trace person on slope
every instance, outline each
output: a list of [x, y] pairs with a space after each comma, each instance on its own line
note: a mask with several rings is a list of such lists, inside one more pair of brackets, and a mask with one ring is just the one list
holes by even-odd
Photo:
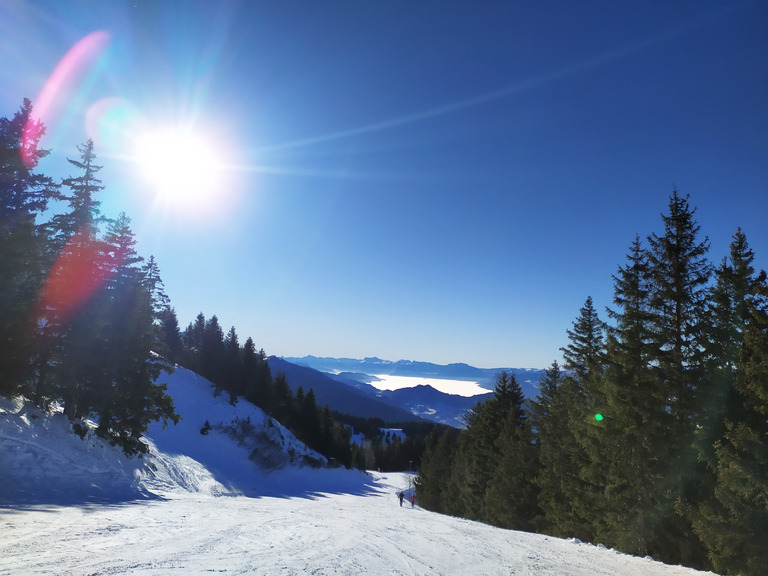
[[412, 494], [410, 498], [410, 500], [412, 508], [415, 507], [415, 494]]
[[399, 498], [401, 508], [402, 507], [404, 499], [404, 497], [405, 497], [403, 492], [400, 492], [398, 496]]

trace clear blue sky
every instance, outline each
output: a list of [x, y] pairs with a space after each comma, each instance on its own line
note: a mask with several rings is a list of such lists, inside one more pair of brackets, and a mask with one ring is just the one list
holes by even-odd
[[[674, 186], [691, 197], [703, 233], [711, 239], [711, 261], [720, 262], [737, 227], [742, 226], [762, 268], [768, 263], [768, 2], [686, 1], [279, 2], [35, 1], [0, 0], [0, 115], [11, 116], [26, 96], [36, 102], [48, 84], [47, 146], [54, 152], [40, 167], [58, 178], [72, 174], [63, 158], [76, 156], [76, 145], [93, 135], [103, 170], [102, 212], [111, 217], [124, 210], [132, 219], [142, 256], [155, 255], [182, 327], [202, 311], [274, 355], [373, 356], [494, 367], [545, 367], [557, 358], [580, 307], [591, 294], [599, 311], [612, 302], [612, 279], [634, 237], [662, 231], [661, 217]], [[180, 125], [214, 145], [222, 159], [218, 182], [207, 198], [160, 197], [140, 172], [128, 142], [135, 118], [159, 129]], [[83, 38], [90, 38], [70, 71], [50, 80], [61, 61]]]

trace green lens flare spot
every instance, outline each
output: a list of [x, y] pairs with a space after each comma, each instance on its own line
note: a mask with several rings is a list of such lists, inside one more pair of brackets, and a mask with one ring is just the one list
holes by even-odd
[[603, 415], [599, 413], [598, 413], [594, 415], [596, 421], [602, 421], [603, 419]]

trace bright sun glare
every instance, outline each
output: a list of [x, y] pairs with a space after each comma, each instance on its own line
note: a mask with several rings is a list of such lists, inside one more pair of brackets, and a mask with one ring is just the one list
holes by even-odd
[[221, 178], [221, 164], [215, 148], [198, 135], [185, 131], [168, 129], [148, 132], [136, 140], [136, 157], [141, 173], [154, 189], [162, 201], [177, 207], [196, 207], [200, 204], [207, 204], [211, 202], [222, 185]]

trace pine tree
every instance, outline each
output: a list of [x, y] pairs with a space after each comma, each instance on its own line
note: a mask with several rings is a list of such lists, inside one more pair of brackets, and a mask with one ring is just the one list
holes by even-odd
[[202, 352], [206, 323], [206, 319], [202, 311], [197, 316], [194, 322], [189, 324], [185, 330], [182, 339], [184, 346], [184, 353], [185, 359], [182, 365], [193, 371], [202, 374]]
[[24, 390], [24, 385], [35, 379], [36, 367], [32, 360], [39, 349], [36, 310], [37, 300], [50, 264], [44, 257], [46, 238], [45, 230], [35, 220], [47, 207], [48, 201], [58, 197], [58, 188], [51, 178], [35, 171], [40, 161], [48, 155], [50, 151], [39, 148], [40, 141], [45, 133], [45, 126], [33, 116], [31, 101], [24, 99], [22, 107], [11, 119], [0, 117], [0, 394], [13, 394]]
[[578, 318], [574, 321], [572, 330], [566, 330], [571, 343], [562, 349], [564, 360], [564, 368], [572, 372], [575, 378], [587, 393], [591, 393], [590, 386], [598, 385], [604, 364], [604, 341], [603, 337], [605, 325], [599, 318], [594, 305], [590, 295], [580, 310]]
[[289, 416], [293, 395], [284, 372], [279, 370], [272, 382], [270, 398], [271, 402], [266, 411], [279, 421], [283, 421]]
[[419, 468], [418, 476], [415, 481], [417, 497], [421, 506], [426, 509], [441, 513], [445, 513], [448, 507], [451, 473], [453, 468], [458, 432], [448, 429], [442, 431], [435, 426], [427, 439], [426, 444]]
[[216, 394], [220, 393], [225, 379], [226, 369], [226, 351], [224, 343], [224, 334], [216, 315], [214, 315], [206, 321], [203, 333], [199, 355], [200, 368], [199, 373], [206, 378], [215, 384], [216, 390]]
[[693, 566], [703, 562], [704, 550], [692, 531], [689, 518], [702, 494], [697, 477], [703, 470], [703, 465], [698, 463], [695, 445], [695, 432], [702, 419], [702, 400], [708, 396], [705, 366], [706, 306], [711, 267], [706, 257], [709, 247], [708, 239], [698, 240], [700, 228], [694, 219], [695, 209], [690, 208], [687, 197], [681, 197], [675, 189], [669, 199], [669, 213], [662, 216], [665, 234], [649, 236], [649, 260], [652, 289], [650, 295], [651, 314], [650, 323], [656, 376], [666, 387], [672, 426], [668, 435], [668, 446], [673, 455], [670, 463], [670, 493], [673, 503], [664, 520], [665, 528], [657, 533], [660, 548], [655, 555], [668, 562], [678, 562]]
[[614, 309], [608, 309], [608, 314], [616, 323], [610, 330], [607, 345], [607, 367], [604, 380], [604, 419], [599, 425], [602, 448], [597, 464], [606, 470], [606, 483], [602, 504], [602, 522], [596, 535], [600, 540], [623, 551], [641, 555], [655, 553], [657, 531], [670, 505], [667, 467], [671, 457], [668, 449], [671, 426], [666, 385], [651, 368], [655, 358], [652, 342], [650, 301], [651, 281], [648, 254], [637, 236], [627, 255], [627, 264], [614, 275]]
[[[497, 377], [495, 390], [493, 396], [484, 402], [479, 402], [471, 411], [467, 419], [467, 427], [460, 437], [459, 456], [466, 458], [466, 480], [461, 490], [466, 516], [470, 518], [492, 520], [500, 522], [513, 514], [502, 489], [493, 491], [494, 482], [501, 482], [511, 478], [516, 471], [504, 469], [499, 471], [499, 453], [526, 452], [522, 445], [527, 442], [518, 431], [525, 429], [526, 414], [523, 408], [524, 399], [522, 391], [513, 374], [502, 371]], [[492, 519], [489, 511], [490, 497], [492, 490], [498, 512]], [[510, 518], [510, 522], [519, 522], [519, 518]], [[519, 489], [521, 482], [520, 478], [516, 478]], [[511, 465], [511, 456], [506, 463]]]
[[[765, 273], [756, 274], [752, 265], [754, 257], [742, 232], [738, 230], [731, 245], [730, 263], [725, 260], [717, 272], [717, 284], [713, 290], [712, 309], [711, 367], [717, 375], [705, 427], [700, 430], [704, 437], [699, 443], [702, 458], [713, 475], [713, 488], [694, 517], [694, 527], [708, 548], [708, 557], [715, 569], [720, 572], [762, 575], [768, 570], [768, 552], [758, 536], [768, 531], [768, 455], [768, 344], [768, 285]], [[711, 447], [707, 441], [717, 435]]]
[[262, 348], [257, 354], [253, 342], [250, 338], [246, 342], [246, 356], [244, 360], [246, 377], [247, 389], [245, 394], [248, 401], [268, 412], [271, 410], [274, 403], [272, 379], [271, 372], [267, 361], [266, 354]]
[[[509, 403], [496, 443], [496, 447], [499, 457], [487, 494], [489, 514], [489, 519], [494, 525], [521, 530], [533, 530], [535, 521], [540, 514], [538, 507], [538, 489], [536, 485], [536, 479], [539, 473], [538, 456], [524, 406], [524, 396], [521, 388], [512, 373], [506, 379], [507, 395]], [[499, 380], [503, 380], [506, 375], [503, 371]], [[501, 387], [497, 383], [497, 390]]]
[[150, 295], [153, 306], [153, 314], [156, 324], [160, 324], [164, 316], [170, 309], [170, 300], [165, 292], [165, 288], [160, 273], [159, 267], [153, 255], [151, 255], [142, 269], [143, 275], [142, 283], [144, 287]]
[[80, 160], [67, 159], [69, 163], [81, 172], [80, 176], [70, 177], [63, 180], [62, 185], [70, 190], [70, 195], [63, 195], [69, 206], [69, 211], [63, 214], [57, 214], [52, 217], [49, 226], [51, 230], [52, 241], [51, 245], [55, 254], [60, 253], [71, 239], [79, 232], [88, 237], [94, 237], [98, 231], [98, 224], [104, 220], [101, 216], [99, 208], [101, 202], [94, 199], [94, 195], [105, 189], [97, 175], [103, 167], [95, 164], [96, 157], [93, 140], [89, 139], [84, 145], [78, 146]]
[[116, 220], [111, 222], [105, 239], [111, 259], [112, 270], [103, 295], [102, 307], [105, 345], [101, 362], [104, 366], [104, 380], [99, 383], [95, 405], [99, 413], [99, 432], [121, 446], [127, 454], [145, 450], [139, 439], [152, 421], [177, 422], [179, 418], [175, 413], [172, 400], [165, 392], [166, 386], [155, 381], [161, 374], [173, 368], [153, 351], [156, 340], [153, 299], [139, 265], [142, 260], [135, 252], [135, 238], [130, 228], [130, 220], [122, 213]]
[[554, 521], [556, 530], [578, 531], [574, 534], [583, 539], [591, 539], [600, 521], [601, 495], [605, 485], [605, 471], [601, 465], [603, 450], [602, 433], [594, 424], [595, 414], [600, 413], [604, 408], [603, 376], [605, 361], [604, 324], [595, 310], [592, 299], [588, 297], [573, 324], [573, 329], [566, 331], [571, 343], [563, 348], [564, 368], [569, 371], [557, 392], [557, 401], [553, 407], [566, 427], [563, 435], [559, 436], [557, 449], [560, 455], [548, 454], [561, 460], [554, 464], [559, 485], [542, 487], [543, 498], [542, 508], [547, 516]]
[[242, 370], [243, 370], [239, 340], [234, 326], [232, 326], [225, 337], [224, 342], [224, 366], [223, 370], [224, 378], [221, 386], [230, 394], [230, 403], [235, 404], [239, 393], [240, 382], [242, 379]]
[[174, 308], [170, 307], [160, 314], [160, 324], [159, 329], [160, 333], [159, 337], [162, 342], [161, 350], [164, 350], [167, 355], [168, 360], [172, 363], [177, 364], [182, 362], [184, 357], [184, 348], [177, 316]]
[[[109, 275], [114, 273], [113, 254], [109, 253], [107, 244], [100, 239], [98, 225], [101, 220], [98, 202], [92, 196], [104, 189], [96, 175], [101, 167], [94, 164], [96, 156], [91, 140], [79, 148], [80, 160], [67, 160], [83, 174], [63, 180], [64, 186], [70, 189], [70, 194], [65, 196], [70, 211], [53, 217], [50, 226], [52, 242], [48, 243], [55, 261], [41, 296], [42, 335], [44, 346], [52, 357], [49, 361], [64, 404], [64, 412], [71, 419], [82, 417], [94, 409], [94, 392], [104, 378], [101, 349], [104, 345], [103, 332], [103, 319], [99, 313], [97, 304], [102, 297]], [[41, 375], [35, 397], [40, 398], [49, 387]]]
[[652, 234], [648, 239], [650, 245], [649, 256], [650, 274], [653, 288], [650, 295], [652, 338], [662, 378], [666, 381], [670, 391], [670, 409], [686, 439], [690, 439], [690, 432], [696, 412], [697, 383], [701, 382], [706, 323], [704, 323], [711, 266], [706, 258], [709, 247], [709, 239], [698, 240], [700, 227], [694, 219], [695, 209], [690, 208], [687, 197], [681, 197], [675, 189], [669, 200], [669, 214], [662, 215], [665, 231], [663, 235]]

